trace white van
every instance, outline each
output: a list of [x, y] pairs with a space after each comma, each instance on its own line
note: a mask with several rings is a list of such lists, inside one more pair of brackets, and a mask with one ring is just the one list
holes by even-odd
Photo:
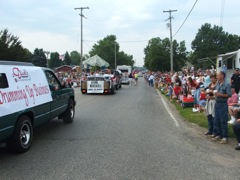
[[124, 83], [129, 84], [130, 83], [129, 76], [129, 75], [132, 71], [132, 67], [128, 65], [119, 65], [118, 67], [117, 65], [117, 70], [120, 70], [121, 71], [123, 76], [122, 77], [122, 83], [123, 83], [126, 84]]

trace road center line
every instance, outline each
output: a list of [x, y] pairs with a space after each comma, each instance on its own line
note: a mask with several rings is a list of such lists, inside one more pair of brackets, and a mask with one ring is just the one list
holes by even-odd
[[178, 127], [179, 129], [179, 123], [178, 122], [171, 112], [168, 105], [165, 100], [161, 97], [160, 93], [156, 88], [156, 90], [160, 97], [164, 106], [165, 106], [166, 111], [167, 111], [173, 120], [177, 128]]

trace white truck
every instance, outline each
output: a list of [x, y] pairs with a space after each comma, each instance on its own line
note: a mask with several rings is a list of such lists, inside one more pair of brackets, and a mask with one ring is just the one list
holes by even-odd
[[132, 71], [132, 67], [128, 65], [118, 65], [117, 68], [118, 71], [119, 69], [122, 73], [122, 83], [125, 84], [129, 84], [130, 83], [129, 76], [129, 75]]
[[221, 71], [225, 71], [226, 73], [226, 77], [228, 81], [229, 82], [235, 68], [240, 68], [240, 48], [239, 50], [231, 52], [224, 54], [218, 55], [217, 60], [216, 68], [217, 72]]

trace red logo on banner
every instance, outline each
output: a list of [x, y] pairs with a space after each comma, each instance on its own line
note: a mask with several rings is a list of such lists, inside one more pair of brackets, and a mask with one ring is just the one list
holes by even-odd
[[15, 82], [22, 81], [30, 80], [31, 78], [27, 71], [24, 69], [22, 69], [22, 70], [16, 67], [14, 67], [12, 71], [13, 71], [13, 75]]

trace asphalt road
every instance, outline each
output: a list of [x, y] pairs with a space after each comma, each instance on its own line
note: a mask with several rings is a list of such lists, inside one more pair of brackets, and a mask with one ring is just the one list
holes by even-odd
[[240, 169], [240, 152], [235, 151], [233, 145], [223, 145], [214, 142], [204, 137], [202, 129], [184, 122], [174, 110], [171, 106], [167, 108], [173, 114], [170, 116], [163, 103], [161, 98], [155, 89], [147, 86], [141, 78], [138, 86], [130, 86], [126, 85], [114, 95], [82, 95], [78, 89], [76, 89], [77, 102], [75, 119], [74, 123], [67, 125], [63, 124], [61, 120], [55, 119], [44, 125], [35, 129], [35, 135], [31, 149], [27, 153], [19, 155], [13, 154], [6, 152], [4, 148], [0, 148], [0, 179], [22, 179], [26, 180], [39, 179], [47, 180], [76, 179], [121, 179], [125, 180], [130, 179], [185, 179], [183, 180], [198, 179], [239, 179]]

